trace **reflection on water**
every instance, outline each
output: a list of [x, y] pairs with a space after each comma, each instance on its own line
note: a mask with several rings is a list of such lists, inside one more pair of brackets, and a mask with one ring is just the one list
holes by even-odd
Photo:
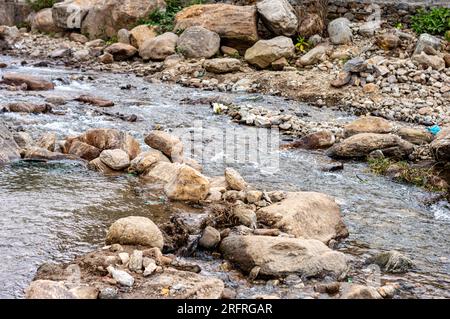
[[[149, 216], [159, 224], [174, 212], [183, 210], [160, 202], [157, 191], [132, 176], [106, 177], [87, 170], [82, 164], [74, 162], [52, 163], [18, 163], [0, 168], [0, 254], [3, 258], [0, 264], [0, 285], [4, 288], [0, 293], [2, 298], [21, 297], [23, 289], [33, 277], [36, 269], [42, 262], [70, 260], [73, 256], [90, 250], [101, 245], [108, 225], [118, 218], [129, 215]], [[449, 293], [449, 244], [450, 216], [448, 203], [440, 202], [430, 207], [421, 203], [431, 195], [417, 188], [389, 181], [384, 178], [367, 173], [365, 165], [358, 163], [347, 163], [343, 172], [325, 173], [320, 169], [329, 161], [321, 152], [281, 151], [279, 171], [264, 174], [257, 165], [234, 165], [250, 183], [262, 189], [307, 190], [319, 191], [335, 196], [342, 207], [344, 219], [350, 230], [350, 237], [346, 243], [350, 251], [354, 245], [365, 245], [363, 254], [384, 250], [396, 249], [410, 256], [418, 266], [418, 271], [407, 278], [423, 285], [423, 290], [415, 290], [416, 294], [424, 296], [442, 296]], [[192, 105], [180, 103], [183, 98], [219, 97], [249, 102], [254, 96], [204, 92], [173, 86], [149, 84], [135, 76], [92, 74], [93, 80], [85, 79], [69, 80], [79, 76], [76, 72], [56, 69], [19, 68], [17, 72], [36, 73], [51, 78], [65, 77], [70, 84], [58, 86], [54, 92], [13, 92], [1, 90], [0, 104], [13, 101], [32, 101], [41, 103], [48, 95], [60, 95], [69, 99], [68, 104], [55, 107], [64, 115], [27, 115], [8, 113], [0, 115], [13, 126], [19, 126], [36, 137], [45, 132], [55, 132], [59, 138], [77, 134], [93, 127], [107, 127], [126, 130], [143, 143], [144, 134], [157, 124], [165, 128], [192, 128], [194, 121], [203, 121], [204, 143], [217, 146], [223, 142], [216, 132], [234, 127], [237, 137], [260, 129], [236, 125], [224, 116], [212, 115], [207, 104]], [[346, 119], [345, 115], [273, 97], [261, 97], [256, 104], [271, 108], [282, 108], [288, 111], [307, 113], [312, 120]], [[110, 113], [137, 114], [140, 121], [131, 123], [109, 116], [95, 114], [95, 107], [79, 104], [69, 100], [81, 93], [88, 93], [113, 99], [117, 106], [106, 110]], [[205, 175], [220, 175], [223, 171], [223, 155], [208, 159], [203, 163]], [[203, 261], [207, 272], [213, 272], [217, 268], [215, 263]], [[135, 89], [122, 91], [119, 86], [130, 83]]]

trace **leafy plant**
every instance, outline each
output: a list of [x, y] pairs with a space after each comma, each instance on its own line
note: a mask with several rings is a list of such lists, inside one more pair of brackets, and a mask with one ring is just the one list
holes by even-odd
[[450, 8], [438, 7], [430, 10], [419, 9], [415, 15], [411, 17], [411, 26], [414, 31], [419, 34], [426, 33], [437, 35], [444, 35], [445, 32], [450, 29]]
[[108, 46], [118, 42], [118, 40], [117, 36], [113, 36], [109, 38], [105, 41], [106, 45], [108, 45]]
[[387, 175], [390, 169], [394, 169], [396, 173], [394, 179], [400, 182], [411, 184], [416, 186], [425, 188], [432, 191], [440, 191], [444, 190], [432, 182], [437, 178], [437, 174], [433, 170], [432, 168], [419, 168], [413, 167], [404, 161], [395, 161], [391, 159], [385, 158], [381, 158], [379, 159], [369, 159], [368, 164], [370, 171], [376, 174], [381, 175]]
[[56, 0], [27, 0], [26, 2], [30, 5], [31, 9], [36, 12], [46, 8], [50, 8], [58, 1]]
[[395, 24], [394, 27], [395, 29], [402, 30], [404, 29], [404, 25], [400, 22], [399, 22]]
[[305, 39], [304, 37], [300, 36], [297, 38], [297, 42], [295, 45], [296, 48], [299, 52], [304, 53], [309, 50], [311, 46], [312, 46], [310, 42]]
[[[174, 20], [177, 13], [183, 9], [183, 0], [166, 0], [166, 9], [162, 10], [158, 9], [150, 13], [148, 17], [144, 19], [138, 20], [138, 25], [144, 24], [147, 25], [157, 26], [159, 33], [165, 33], [163, 32], [173, 31], [174, 27]], [[187, 6], [198, 4], [203, 4], [204, 0], [191, 0]]]
[[450, 43], [450, 30], [448, 30], [445, 34], [444, 36], [446, 40], [446, 41]]

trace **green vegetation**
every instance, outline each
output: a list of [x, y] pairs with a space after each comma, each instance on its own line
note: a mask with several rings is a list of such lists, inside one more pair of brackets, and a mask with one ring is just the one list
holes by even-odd
[[117, 36], [113, 36], [109, 38], [105, 41], [106, 45], [108, 45], [108, 46], [118, 42], [118, 40]]
[[296, 49], [301, 53], [304, 53], [308, 51], [312, 46], [310, 42], [303, 37], [301, 36], [300, 35], [297, 39], [297, 43], [295, 45]]
[[399, 30], [403, 30], [404, 29], [404, 25], [400, 22], [399, 22], [395, 24], [394, 27], [395, 28]]
[[446, 41], [450, 43], [450, 30], [448, 30], [445, 34], [444, 36], [446, 40]]
[[414, 31], [419, 34], [423, 33], [427, 33], [435, 35], [444, 35], [445, 31], [450, 30], [450, 8], [437, 7], [427, 11], [428, 10], [419, 9], [415, 15], [411, 17], [411, 26]]
[[36, 12], [46, 8], [50, 8], [58, 1], [54, 0], [27, 0], [27, 2], [30, 6], [33, 11], [37, 11]]
[[[174, 27], [174, 20], [177, 13], [183, 9], [183, 0], [166, 0], [166, 10], [156, 10], [151, 13], [147, 18], [139, 20], [137, 25], [143, 25], [141, 24], [156, 26], [158, 27], [158, 31], [160, 34], [166, 32], [173, 31]], [[191, 0], [187, 6], [190, 6], [196, 4], [203, 4], [204, 0]]]
[[370, 171], [379, 175], [391, 175], [396, 180], [400, 182], [406, 183], [425, 188], [432, 191], [444, 191], [446, 187], [442, 187], [439, 182], [440, 179], [432, 168], [414, 168], [405, 161], [395, 161], [391, 159], [383, 158], [378, 159], [368, 159], [368, 163]]

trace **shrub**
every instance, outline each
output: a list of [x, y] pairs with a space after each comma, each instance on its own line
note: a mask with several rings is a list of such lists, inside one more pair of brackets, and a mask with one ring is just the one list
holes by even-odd
[[419, 34], [426, 33], [437, 35], [444, 35], [445, 32], [450, 29], [450, 8], [437, 7], [427, 11], [422, 9], [418, 10], [416, 14], [411, 18], [411, 26], [414, 31]]
[[[158, 9], [152, 12], [146, 19], [142, 19], [138, 21], [138, 25], [142, 24], [156, 26], [159, 28], [159, 33], [173, 31], [174, 27], [174, 20], [177, 13], [183, 9], [185, 1], [181, 0], [166, 0], [166, 10], [160, 10]], [[205, 1], [201, 0], [191, 0], [187, 6], [197, 4], [201, 4]]]
[[58, 1], [54, 0], [27, 0], [27, 2], [30, 6], [33, 11], [37, 11], [36, 12], [46, 8], [50, 8]]

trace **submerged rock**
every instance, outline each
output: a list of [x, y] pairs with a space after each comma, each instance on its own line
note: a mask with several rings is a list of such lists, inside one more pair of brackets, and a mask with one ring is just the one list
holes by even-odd
[[24, 74], [12, 73], [7, 73], [3, 75], [3, 80], [2, 82], [6, 84], [18, 86], [22, 85], [26, 85], [27, 90], [39, 91], [40, 90], [53, 90], [55, 85], [51, 82], [38, 77], [33, 76]]
[[77, 101], [90, 104], [101, 107], [110, 107], [114, 106], [114, 102], [111, 101], [103, 98], [95, 97], [87, 95], [82, 95], [74, 99]]
[[15, 140], [12, 134], [8, 129], [5, 124], [0, 121], [0, 165], [7, 163], [11, 161], [20, 159], [20, 149]]
[[47, 113], [52, 111], [52, 107], [48, 104], [38, 104], [23, 102], [19, 102], [17, 103], [10, 103], [6, 106], [6, 110], [10, 112], [14, 112], [33, 113]]
[[404, 273], [410, 271], [414, 266], [412, 260], [400, 253], [396, 251], [390, 251], [384, 252], [378, 254], [374, 257], [369, 259], [367, 263], [374, 263], [378, 265], [383, 271], [393, 273]]
[[109, 244], [117, 243], [127, 245], [138, 245], [162, 248], [163, 246], [163, 237], [161, 232], [157, 226], [149, 219], [145, 217], [133, 216], [122, 218], [114, 222], [109, 228], [106, 239], [106, 243]]
[[285, 276], [291, 274], [296, 274], [307, 277], [315, 277], [329, 275], [333, 276], [337, 278], [342, 278], [346, 275], [348, 268], [345, 255], [339, 252], [333, 251], [320, 241], [309, 239], [303, 239], [279, 237], [259, 236], [229, 236], [222, 241], [220, 248], [225, 258], [239, 266], [244, 272], [248, 273], [255, 267], [260, 267], [259, 272], [259, 276]]
[[259, 222], [268, 226], [278, 228], [283, 231], [300, 238], [315, 239], [327, 243], [332, 239], [340, 239], [348, 236], [348, 231], [342, 219], [339, 208], [332, 197], [324, 194], [313, 192], [297, 192], [295, 193], [288, 193], [286, 198], [279, 202], [264, 208], [259, 209], [256, 213]]

